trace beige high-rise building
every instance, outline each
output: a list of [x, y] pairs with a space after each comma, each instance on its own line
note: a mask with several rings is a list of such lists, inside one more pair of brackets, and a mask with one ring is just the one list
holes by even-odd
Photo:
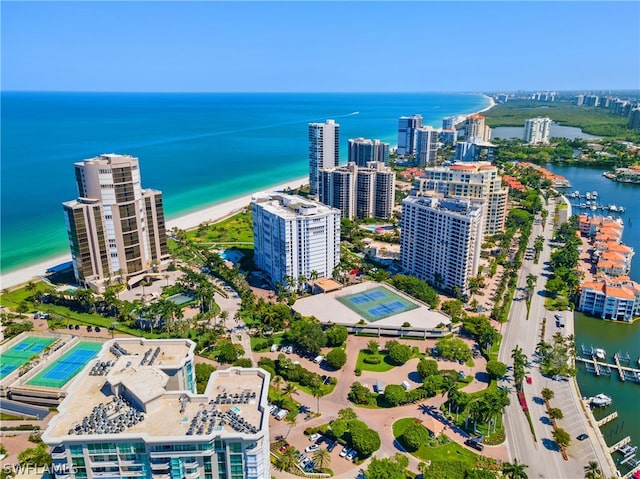
[[482, 200], [485, 204], [484, 211], [484, 222], [483, 231], [484, 236], [492, 235], [503, 231], [506, 219], [507, 209], [508, 188], [502, 186], [502, 179], [495, 166], [487, 162], [459, 162], [449, 166], [443, 166], [426, 168], [424, 176], [416, 178], [411, 194], [417, 196], [442, 195], [453, 198], [465, 198]]
[[153, 262], [167, 258], [169, 254], [167, 244], [162, 196], [160, 191], [141, 188], [140, 172], [138, 159], [128, 155], [106, 154], [74, 164], [78, 192], [78, 199], [63, 203], [65, 217], [75, 276], [78, 283], [96, 290], [102, 290], [106, 278], [129, 277], [146, 271], [151, 268]]
[[356, 217], [360, 219], [376, 217], [386, 219], [391, 217], [394, 202], [395, 186], [395, 173], [381, 162], [368, 162], [366, 167], [360, 167], [350, 161], [347, 165], [331, 168], [322, 169], [319, 173], [319, 201], [334, 208], [340, 209], [342, 217], [352, 219]]
[[488, 142], [491, 138], [491, 128], [485, 125], [485, 117], [479, 114], [475, 114], [467, 117], [465, 121], [465, 140], [468, 142], [474, 142], [481, 141]]

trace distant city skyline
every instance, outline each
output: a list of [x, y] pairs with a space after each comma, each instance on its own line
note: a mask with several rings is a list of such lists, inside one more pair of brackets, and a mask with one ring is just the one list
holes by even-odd
[[[372, 92], [564, 90], [628, 90], [640, 88], [640, 2], [501, 2], [341, 2], [337, 1], [317, 2], [151, 2], [30, 2], [4, 1], [0, 4], [1, 16], [2, 90], [157, 92]], [[423, 48], [429, 48], [430, 56], [423, 56]]]

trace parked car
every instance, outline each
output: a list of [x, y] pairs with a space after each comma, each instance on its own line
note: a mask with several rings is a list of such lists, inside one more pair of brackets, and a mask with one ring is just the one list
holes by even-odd
[[309, 437], [309, 441], [314, 442], [316, 442], [322, 435], [318, 433], [314, 433]]
[[311, 445], [306, 447], [305, 450], [306, 453], [313, 452], [319, 449], [319, 445], [317, 444], [313, 444]]
[[532, 384], [532, 377], [528, 376], [527, 375], [526, 380], [527, 384]]
[[588, 434], [584, 433], [581, 434], [577, 436], [577, 440], [582, 441], [583, 441], [589, 438]]
[[464, 444], [470, 447], [479, 451], [483, 451], [484, 447], [484, 445], [476, 441], [471, 439], [466, 439], [468, 440], [465, 440]]
[[283, 452], [291, 446], [287, 443], [286, 443], [280, 447], [279, 450], [281, 452]]
[[354, 450], [352, 450], [347, 454], [346, 459], [352, 461], [354, 460], [357, 454], [358, 453]]
[[100, 332], [101, 330], [102, 329], [98, 326], [97, 325], [94, 329], [95, 332]]
[[330, 442], [327, 447], [327, 449], [329, 452], [333, 451], [333, 450], [338, 443], [337, 439], [336, 441]]
[[350, 451], [348, 447], [344, 446], [342, 450], [340, 451], [339, 456], [342, 457], [346, 457]]

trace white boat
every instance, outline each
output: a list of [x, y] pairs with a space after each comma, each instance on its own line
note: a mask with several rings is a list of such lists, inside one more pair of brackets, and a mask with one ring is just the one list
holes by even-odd
[[590, 207], [590, 208], [592, 211], [596, 211], [597, 210], [597, 206], [596, 204], [592, 204]]
[[619, 206], [618, 208], [618, 212], [623, 213], [625, 212], [625, 208], [623, 206]]
[[612, 401], [611, 397], [604, 395], [606, 394], [600, 393], [590, 399], [590, 404], [595, 407], [604, 407], [609, 406], [612, 402]]
[[585, 199], [591, 200], [592, 197], [590, 192], [587, 192], [585, 196], [587, 198]]
[[609, 206], [609, 210], [613, 212], [617, 212], [618, 211], [618, 207], [615, 205], [613, 204]]
[[593, 198], [598, 198], [599, 195], [597, 191], [595, 191], [591, 192], [592, 199]]
[[634, 445], [627, 444], [619, 448], [618, 451], [626, 457], [629, 456], [633, 454], [637, 451], [638, 447]]
[[596, 350], [595, 348], [595, 355], [597, 359], [604, 360], [606, 359], [606, 352], [605, 350], [601, 348], [597, 348]]
[[581, 209], [586, 209], [587, 207], [586, 203], [581, 203], [580, 206]]

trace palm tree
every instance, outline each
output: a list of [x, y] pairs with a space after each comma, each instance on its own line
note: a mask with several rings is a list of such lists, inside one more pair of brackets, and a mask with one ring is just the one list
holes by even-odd
[[317, 400], [317, 412], [320, 413], [320, 398], [322, 397], [323, 393], [323, 389], [322, 384], [321, 384], [317, 382], [311, 385], [311, 390], [312, 394]]
[[518, 462], [517, 458], [511, 463], [507, 462], [503, 464], [502, 469], [504, 475], [510, 479], [527, 479], [528, 475], [523, 470], [529, 466]]
[[290, 414], [285, 417], [285, 422], [290, 426], [285, 438], [286, 439], [291, 431], [292, 427], [296, 426], [297, 420], [297, 419], [296, 415]]
[[296, 463], [297, 456], [296, 455], [296, 450], [294, 447], [290, 447], [284, 451], [281, 456], [278, 462], [278, 465], [281, 469], [286, 471], [292, 468]]
[[599, 467], [599, 464], [595, 461], [589, 461], [587, 465], [584, 466], [585, 479], [602, 479], [602, 473]]
[[549, 417], [554, 420], [559, 420], [563, 418], [563, 414], [560, 408], [549, 408], [547, 412], [548, 412]]
[[318, 469], [324, 469], [329, 466], [331, 459], [331, 454], [328, 450], [324, 448], [320, 448], [313, 453], [313, 460], [317, 466]]
[[296, 387], [293, 383], [289, 382], [287, 382], [282, 390], [283, 395], [286, 397], [290, 397], [295, 394], [297, 395], [298, 391]]
[[367, 342], [367, 351], [371, 354], [376, 354], [379, 350], [379, 342], [373, 339]]
[[541, 395], [544, 400], [548, 402], [549, 401], [554, 398], [554, 391], [546, 387], [541, 390]]
[[563, 428], [559, 428], [552, 431], [552, 436], [555, 442], [559, 445], [561, 449], [565, 449], [571, 442], [571, 437]]

